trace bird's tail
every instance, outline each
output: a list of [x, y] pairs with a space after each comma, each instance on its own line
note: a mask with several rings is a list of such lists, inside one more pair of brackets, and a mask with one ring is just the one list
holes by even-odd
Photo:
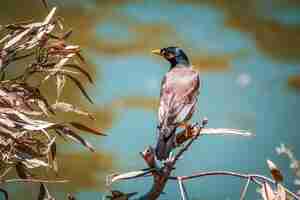
[[175, 138], [176, 126], [170, 126], [168, 127], [163, 127], [158, 129], [159, 133], [159, 137], [157, 141], [156, 148], [155, 147], [156, 158], [161, 161], [162, 160], [166, 160], [169, 156], [170, 153], [175, 146]]

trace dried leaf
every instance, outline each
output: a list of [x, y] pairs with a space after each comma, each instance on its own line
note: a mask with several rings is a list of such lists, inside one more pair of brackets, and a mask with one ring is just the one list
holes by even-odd
[[80, 65], [72, 64], [67, 64], [63, 66], [66, 67], [67, 67], [76, 69], [85, 75], [88, 79], [90, 83], [94, 84], [94, 82], [92, 78], [88, 72], [84, 69], [79, 66]]
[[143, 170], [133, 171], [129, 172], [120, 174], [115, 174], [111, 176], [111, 180], [107, 181], [110, 183], [111, 183], [121, 180], [134, 179], [136, 178], [145, 176], [149, 174], [154, 170], [156, 169], [141, 169]]
[[0, 44], [10, 39], [12, 35], [10, 34], [5, 35], [0, 41]]
[[43, 25], [49, 24], [53, 17], [56, 11], [56, 7], [52, 8], [52, 9], [48, 15], [45, 19], [43, 23]]
[[69, 57], [65, 57], [63, 58], [56, 64], [55, 65], [53, 68], [53, 71], [43, 79], [43, 83], [44, 82], [50, 78], [52, 76], [53, 76], [58, 72], [59, 72], [63, 65], [67, 64], [65, 63], [72, 57], [67, 56]]
[[67, 196], [68, 200], [76, 200], [76, 198], [72, 195], [68, 193]]
[[23, 31], [12, 39], [10, 40], [4, 45], [3, 50], [6, 50], [14, 45], [22, 39], [32, 31], [32, 29], [27, 29]]
[[93, 103], [93, 102], [91, 98], [90, 98], [88, 94], [85, 90], [80, 81], [79, 81], [75, 78], [70, 75], [66, 74], [66, 76], [72, 80], [80, 90], [83, 94], [88, 100], [92, 105]]
[[273, 190], [268, 183], [264, 183], [262, 187], [262, 189], [261, 193], [264, 200], [275, 200], [275, 196], [276, 197], [274, 192]]
[[40, 189], [38, 197], [38, 200], [54, 200], [54, 199], [50, 194], [45, 184], [43, 183], [40, 184]]
[[57, 21], [56, 21], [60, 29], [63, 30], [64, 28], [63, 22], [63, 18], [59, 16], [57, 17]]
[[77, 122], [70, 122], [69, 124], [78, 129], [84, 131], [92, 133], [96, 135], [100, 135], [105, 136], [107, 135], [103, 133], [98, 130], [94, 129], [84, 125]]
[[282, 182], [283, 180], [283, 176], [281, 172], [277, 166], [270, 160], [267, 160], [267, 164], [270, 170], [271, 174], [273, 178], [276, 182]]
[[201, 128], [201, 133], [199, 134], [216, 135], [233, 135], [248, 136], [252, 136], [254, 135], [250, 132], [243, 130], [234, 129], [218, 128], [203, 128], [202, 130]]
[[64, 34], [62, 37], [63, 41], [64, 40], [68, 39], [73, 32], [73, 30], [71, 29], [65, 33]]
[[49, 115], [48, 112], [49, 110], [46, 105], [44, 101], [38, 100], [36, 101], [39, 107], [43, 113], [47, 116]]
[[44, 6], [48, 11], [49, 9], [48, 1], [46, 0], [42, 0], [42, 2]]
[[22, 165], [23, 163], [25, 167], [26, 165], [26, 168], [33, 169], [33, 168], [42, 167], [48, 167], [48, 164], [45, 162], [41, 160], [33, 158], [34, 159], [24, 159], [26, 160], [22, 161]]
[[23, 126], [23, 128], [28, 130], [33, 131], [44, 130], [53, 126], [56, 123], [46, 122], [48, 121], [37, 120], [31, 119], [25, 115], [17, 111], [13, 112], [22, 120], [26, 123], [19, 122], [15, 122], [18, 124]]
[[27, 170], [26, 170], [24, 165], [20, 162], [18, 163], [17, 163], [15, 167], [16, 169], [17, 174], [20, 178], [25, 179], [29, 178], [30, 176], [27, 172]]
[[79, 58], [81, 62], [86, 63], [86, 62], [83, 56], [78, 52], [76, 54], [78, 58]]
[[3, 115], [4, 116], [0, 116], [0, 124], [2, 124], [10, 128], [16, 127], [15, 126], [15, 125], [14, 121], [13, 121], [9, 119], [5, 116]]
[[57, 74], [56, 76], [57, 82], [56, 80], [57, 90], [57, 96], [56, 101], [58, 101], [60, 96], [61, 96], [62, 91], [64, 86], [65, 86], [66, 80], [65, 76], [61, 74]]
[[38, 196], [38, 200], [45, 200], [46, 198], [47, 193], [46, 195], [47, 191], [47, 190], [44, 184], [42, 182], [40, 185], [39, 195]]
[[70, 104], [63, 102], [57, 102], [51, 106], [55, 110], [59, 110], [63, 112], [73, 112], [77, 114], [87, 116], [94, 120], [95, 119], [93, 115], [91, 113], [81, 110], [73, 105], [71, 104]]
[[285, 189], [281, 184], [278, 184], [277, 188], [277, 192], [276, 197], [277, 195], [277, 200], [287, 200], [287, 197]]
[[56, 126], [56, 131], [61, 132], [59, 133], [63, 134], [74, 141], [85, 146], [86, 147], [91, 151], [94, 152], [95, 150], [93, 146], [88, 142], [82, 138], [82, 137], [77, 134], [71, 129], [69, 127], [63, 126], [58, 126], [57, 128]]
[[50, 147], [50, 152], [49, 152], [51, 156], [52, 166], [53, 169], [56, 174], [58, 171], [58, 166], [56, 156], [56, 144], [54, 141]]
[[15, 147], [18, 152], [15, 154], [16, 158], [20, 160], [21, 161], [25, 161], [23, 160], [30, 158], [28, 159], [35, 157], [41, 157], [44, 155], [40, 153], [33, 149], [33, 147], [23, 142], [18, 142], [15, 146]]

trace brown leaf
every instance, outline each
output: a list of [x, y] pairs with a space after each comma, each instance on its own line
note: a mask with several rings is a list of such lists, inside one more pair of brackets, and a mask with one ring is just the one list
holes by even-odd
[[29, 178], [30, 176], [27, 172], [27, 171], [24, 165], [20, 162], [18, 163], [17, 163], [15, 167], [16, 169], [17, 174], [20, 178], [25, 179]]
[[284, 188], [281, 184], [278, 184], [277, 191], [277, 199], [280, 200], [287, 200], [286, 192]]
[[76, 198], [72, 195], [68, 193], [67, 196], [68, 200], [76, 200]]
[[42, 0], [42, 2], [44, 6], [48, 11], [49, 9], [48, 1], [46, 0]]
[[93, 120], [95, 120], [94, 116], [92, 114], [85, 111], [81, 110], [73, 105], [68, 103], [62, 102], [58, 102], [52, 105], [52, 107], [53, 109], [58, 110], [65, 112], [73, 112], [77, 114], [87, 116]]
[[274, 192], [270, 185], [268, 183], [264, 183], [262, 187], [261, 193], [263, 198], [263, 200], [274, 200], [275, 198], [276, 197]]
[[61, 74], [57, 74], [56, 77], [57, 92], [57, 96], [56, 101], [58, 101], [61, 95], [66, 82], [66, 80], [65, 76]]
[[52, 8], [52, 9], [49, 13], [45, 19], [43, 23], [43, 25], [46, 25], [50, 23], [56, 11], [56, 7]]
[[38, 200], [54, 200], [54, 199], [50, 194], [45, 184], [43, 183], [40, 184], [40, 189], [38, 197]]
[[[15, 146], [16, 150], [20, 152], [25, 152], [27, 154], [31, 155], [33, 157], [40, 157], [44, 155], [40, 153], [33, 149], [33, 147], [29, 145], [24, 142], [17, 142], [17, 144]], [[25, 157], [23, 156], [22, 156], [20, 157]]]
[[66, 64], [63, 66], [76, 69], [82, 73], [88, 78], [89, 82], [93, 84], [94, 82], [92, 78], [88, 72], [84, 69], [79, 66], [80, 65], [72, 64]]
[[109, 178], [112, 178], [108, 181], [110, 184], [114, 182], [122, 180], [135, 179], [139, 177], [143, 177], [149, 174], [154, 171], [155, 171], [155, 169], [151, 169], [147, 168], [148, 169], [143, 169], [135, 171], [132, 171], [120, 174], [114, 174]]
[[73, 30], [71, 29], [65, 33], [64, 34], [62, 37], [63, 41], [64, 40], [68, 39], [73, 32]]
[[38, 100], [36, 100], [39, 107], [43, 113], [47, 116], [48, 116], [48, 112], [49, 110], [46, 105], [44, 101]]
[[96, 135], [100, 135], [105, 136], [107, 135], [103, 133], [98, 130], [94, 129], [84, 125], [77, 122], [70, 122], [69, 124], [78, 129], [84, 131], [92, 133]]
[[85, 90], [83, 86], [80, 81], [79, 81], [75, 78], [68, 74], [65, 74], [66, 76], [72, 80], [81, 91], [83, 94], [88, 100], [92, 105], [93, 103], [93, 102], [91, 98], [90, 98], [88, 94]]
[[50, 147], [49, 156], [48, 154], [50, 162], [48, 163], [51, 163], [52, 168], [56, 174], [58, 171], [58, 166], [56, 156], [57, 151], [56, 150], [56, 144], [57, 143], [53, 142]]
[[22, 39], [31, 32], [32, 29], [27, 29], [23, 31], [12, 39], [7, 42], [3, 48], [3, 50], [5, 50], [11, 47], [21, 40]]
[[46, 198], [46, 189], [44, 184], [42, 182], [40, 185], [39, 195], [38, 196], [38, 200], [45, 200]]
[[78, 51], [76, 54], [77, 56], [80, 60], [81, 61], [84, 63], [86, 63], [85, 59]]
[[22, 163], [25, 167], [26, 165], [26, 168], [31, 169], [41, 167], [47, 167], [49, 166], [48, 163], [45, 162], [45, 161], [38, 159], [33, 158], [31, 159], [24, 159], [24, 161], [22, 161]]
[[283, 180], [283, 176], [281, 172], [277, 166], [270, 160], [267, 160], [267, 164], [270, 170], [271, 174], [273, 178], [276, 182], [282, 182]]
[[90, 151], [94, 152], [95, 150], [93, 146], [88, 142], [82, 138], [82, 137], [77, 134], [71, 129], [69, 127], [60, 125], [56, 127], [56, 131], [57, 131], [66, 136], [74, 141], [83, 145], [89, 149]]

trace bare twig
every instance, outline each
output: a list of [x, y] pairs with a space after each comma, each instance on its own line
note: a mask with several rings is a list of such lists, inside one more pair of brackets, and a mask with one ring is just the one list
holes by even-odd
[[[199, 178], [207, 176], [231, 176], [244, 179], [250, 179], [251, 181], [252, 182], [261, 186], [263, 186], [263, 182], [267, 182], [271, 184], [276, 184], [276, 182], [270, 178], [267, 177], [262, 175], [256, 174], [245, 174], [229, 171], [206, 171], [204, 172], [199, 172], [189, 176], [180, 176], [182, 181], [185, 181], [197, 178]], [[297, 199], [300, 200], [300, 197], [286, 188], [287, 187], [284, 187], [285, 191], [292, 196]], [[173, 180], [177, 180], [179, 178], [177, 177], [170, 176], [169, 179]]]
[[182, 177], [178, 177], [178, 182], [181, 194], [181, 196], [182, 200], [188, 200], [188, 198], [186, 190], [181, 178]]
[[251, 180], [252, 179], [248, 178], [246, 183], [244, 187], [243, 188], [242, 192], [241, 193], [240, 200], [244, 200], [245, 197], [248, 189], [249, 184]]

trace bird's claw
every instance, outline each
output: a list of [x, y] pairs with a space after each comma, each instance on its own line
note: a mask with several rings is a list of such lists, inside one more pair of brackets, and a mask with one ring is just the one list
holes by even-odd
[[202, 128], [206, 126], [208, 123], [208, 118], [206, 117], [204, 117], [202, 121]]

